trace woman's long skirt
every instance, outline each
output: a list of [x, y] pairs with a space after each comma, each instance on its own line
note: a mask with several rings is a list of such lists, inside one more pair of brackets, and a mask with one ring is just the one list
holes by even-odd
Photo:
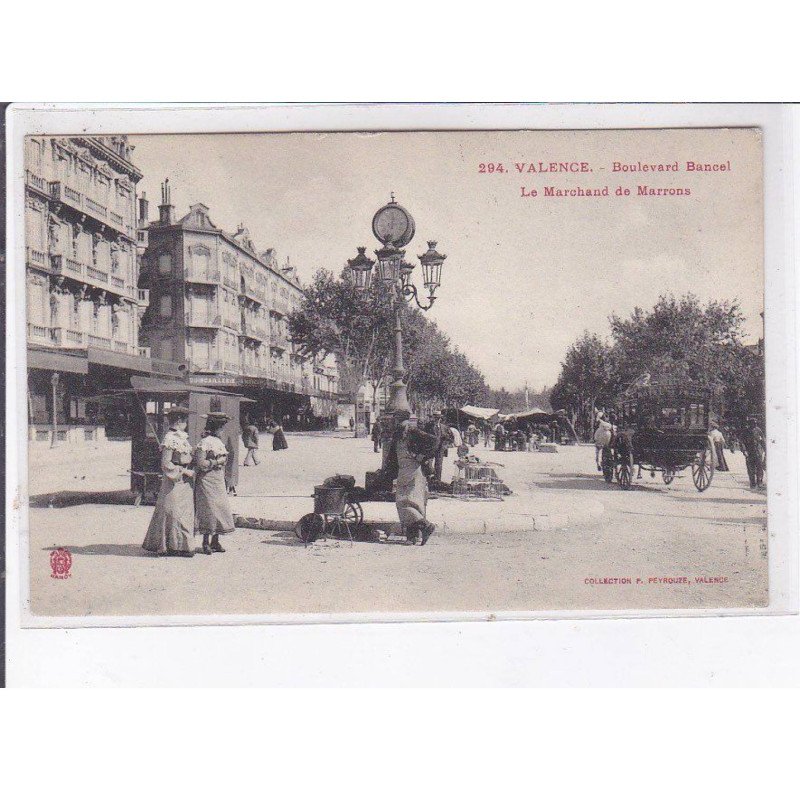
[[399, 458], [399, 468], [396, 486], [396, 505], [400, 521], [405, 531], [415, 524], [425, 520], [427, 498], [428, 492], [427, 481], [422, 471], [421, 465], [415, 459]]
[[716, 458], [716, 462], [715, 466], [718, 471], [730, 471], [725, 458], [723, 445], [719, 442], [714, 442], [714, 446]]
[[176, 483], [165, 476], [162, 481], [154, 512], [142, 547], [146, 550], [157, 553], [193, 551], [194, 518], [195, 517], [193, 491], [190, 482], [183, 480]]
[[228, 534], [234, 532], [235, 528], [224, 479], [224, 470], [216, 469], [204, 474], [198, 474], [195, 483], [195, 530], [200, 535], [209, 535]]
[[273, 450], [275, 451], [289, 448], [288, 447], [288, 444], [285, 436], [283, 430], [279, 430], [274, 433], [273, 438]]

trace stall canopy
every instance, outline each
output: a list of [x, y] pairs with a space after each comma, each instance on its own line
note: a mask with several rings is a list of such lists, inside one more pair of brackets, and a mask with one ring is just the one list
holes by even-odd
[[500, 415], [501, 421], [511, 420], [516, 421], [529, 422], [541, 424], [549, 424], [556, 422], [559, 427], [565, 431], [571, 440], [577, 441], [578, 437], [570, 421], [563, 412], [547, 412], [539, 408], [534, 408], [520, 412], [516, 412], [506, 415]]
[[459, 409], [460, 413], [477, 418], [477, 419], [488, 420], [498, 414], [499, 409], [486, 408], [468, 405], [465, 405]]

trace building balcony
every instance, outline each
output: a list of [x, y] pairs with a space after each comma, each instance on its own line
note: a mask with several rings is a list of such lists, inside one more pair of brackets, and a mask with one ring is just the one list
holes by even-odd
[[44, 252], [30, 247], [26, 247], [26, 263], [30, 266], [45, 269], [47, 268], [47, 257]]
[[189, 282], [206, 284], [219, 285], [220, 281], [220, 272], [213, 270], [202, 272], [199, 270], [188, 267], [184, 267], [184, 279]]
[[86, 267], [78, 260], [61, 255], [51, 255], [51, 270], [56, 274], [83, 280], [86, 274]]
[[31, 187], [46, 195], [50, 195], [48, 183], [43, 177], [30, 170], [26, 170], [26, 184]]
[[104, 269], [99, 268], [59, 254], [50, 256], [51, 271], [55, 274], [73, 278], [87, 284], [97, 286], [109, 290], [115, 294], [122, 296], [129, 297], [133, 295], [133, 287], [126, 284], [124, 278], [110, 273]]
[[245, 281], [244, 286], [244, 291], [242, 292], [240, 287], [240, 295], [259, 304], [266, 304], [266, 293], [251, 282], [249, 281]]
[[28, 323], [27, 328], [27, 337], [29, 341], [41, 344], [52, 345], [52, 329], [48, 326], [46, 326]]
[[263, 342], [269, 338], [268, 335], [264, 329], [248, 321], [241, 321], [241, 327], [240, 336]]
[[52, 340], [54, 344], [61, 347], [84, 348], [87, 346], [87, 334], [79, 330], [57, 327], [52, 328]]
[[224, 373], [240, 374], [241, 372], [240, 364], [237, 362], [228, 361], [224, 361]]
[[54, 181], [49, 183], [49, 193], [52, 200], [63, 203], [92, 217], [103, 224], [111, 226], [129, 238], [134, 239], [134, 230], [132, 226], [126, 223], [122, 216], [88, 194], [80, 192], [71, 185], [64, 181]]
[[222, 317], [218, 314], [213, 316], [199, 312], [190, 312], [185, 315], [185, 324], [190, 327], [213, 328], [218, 328], [222, 327]]

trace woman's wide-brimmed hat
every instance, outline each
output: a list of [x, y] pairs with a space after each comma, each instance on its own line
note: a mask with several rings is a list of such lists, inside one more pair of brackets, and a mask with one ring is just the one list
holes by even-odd
[[229, 421], [232, 418], [223, 412], [211, 412], [201, 416], [207, 419], [208, 422], [224, 423]]
[[188, 417], [191, 412], [187, 407], [180, 405], [176, 405], [178, 406], [173, 406], [166, 410], [165, 415], [170, 418], [181, 416]]

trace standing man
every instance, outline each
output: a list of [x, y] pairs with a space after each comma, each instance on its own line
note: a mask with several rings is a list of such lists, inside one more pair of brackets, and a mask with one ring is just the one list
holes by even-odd
[[246, 424], [242, 432], [243, 445], [248, 450], [242, 466], [249, 466], [251, 462], [255, 467], [260, 463], [257, 458], [257, 451], [259, 447], [259, 430], [249, 419], [245, 419]]
[[501, 451], [505, 449], [505, 439], [506, 431], [502, 423], [498, 421], [494, 429], [495, 445], [494, 449], [497, 451]]
[[756, 418], [748, 418], [746, 428], [740, 442], [745, 454], [749, 482], [751, 488], [758, 488], [763, 486], [765, 458], [765, 445], [763, 433], [757, 423]]
[[373, 442], [374, 454], [379, 452], [382, 430], [379, 418], [376, 418], [375, 422], [374, 422], [372, 427], [371, 436]]

